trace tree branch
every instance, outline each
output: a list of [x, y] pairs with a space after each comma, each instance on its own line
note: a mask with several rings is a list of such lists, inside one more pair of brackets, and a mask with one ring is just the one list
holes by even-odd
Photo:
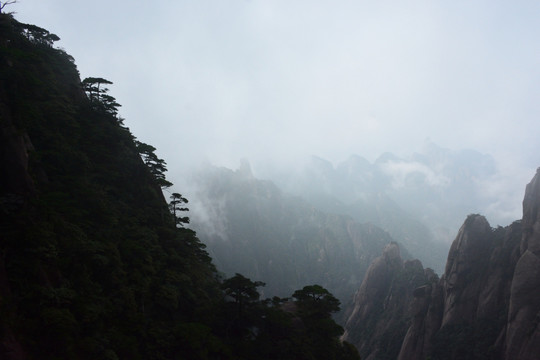
[[0, 13], [2, 13], [2, 9], [3, 10], [5, 6], [17, 3], [17, 0], [8, 0], [10, 1], [6, 1], [2, 3], [1, 1], [0, 4]]

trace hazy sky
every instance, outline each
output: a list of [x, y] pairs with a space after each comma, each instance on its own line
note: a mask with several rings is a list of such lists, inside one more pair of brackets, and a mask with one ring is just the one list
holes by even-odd
[[188, 159], [207, 159], [215, 164], [237, 167], [240, 158], [273, 160], [315, 154], [334, 162], [342, 161], [355, 152], [371, 161], [387, 150], [405, 157], [420, 149], [427, 140], [450, 149], [472, 148], [493, 155], [507, 173], [525, 169], [516, 181], [520, 194], [540, 163], [540, 1], [472, 1], [453, 0], [399, 1], [201, 0], [185, 1], [93, 0], [20, 0], [5, 10], [15, 11], [18, 20], [46, 28], [63, 39], [56, 44], [74, 56], [82, 77], [97, 76], [113, 81], [110, 92], [122, 105], [120, 113], [136, 137], [157, 147], [159, 156], [167, 161], [173, 183]]

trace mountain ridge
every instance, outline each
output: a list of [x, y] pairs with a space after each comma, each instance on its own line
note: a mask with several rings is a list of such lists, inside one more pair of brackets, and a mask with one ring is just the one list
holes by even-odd
[[[536, 359], [540, 349], [539, 344], [540, 329], [535, 319], [540, 315], [539, 295], [540, 283], [540, 259], [538, 255], [539, 233], [538, 209], [540, 205], [540, 168], [527, 186], [523, 204], [523, 218], [504, 228], [492, 229], [484, 216], [473, 214], [468, 216], [450, 248], [444, 274], [439, 279], [427, 276], [419, 287], [408, 287], [408, 297], [398, 310], [388, 313], [386, 309], [380, 314], [369, 314], [362, 318], [353, 312], [348, 318], [344, 338], [357, 346], [363, 358], [372, 359], [395, 358], [402, 360], [429, 358], [434, 359], [488, 359], [499, 360], [522, 359]], [[359, 289], [355, 299], [355, 308], [361, 308], [370, 303], [383, 303], [394, 295], [390, 286], [392, 281], [404, 284], [397, 271], [387, 268], [391, 280], [383, 280], [381, 286], [387, 290], [377, 296], [366, 293], [364, 285]], [[391, 346], [380, 346], [387, 333], [378, 333], [358, 340], [354, 334], [366, 334], [361, 320], [383, 324], [389, 321], [396, 323], [408, 323], [396, 334], [392, 334]], [[374, 281], [366, 275], [363, 284]], [[372, 347], [365, 347], [368, 342]]]
[[[235, 272], [242, 272], [251, 277], [258, 278], [269, 284], [265, 290], [266, 294], [282, 296], [302, 282], [316, 282], [326, 287], [345, 303], [352, 295], [351, 288], [360, 282], [369, 263], [384, 246], [393, 240], [388, 234], [374, 225], [358, 223], [350, 217], [322, 211], [301, 198], [283, 193], [272, 181], [256, 179], [251, 173], [244, 171], [209, 166], [194, 176], [193, 183], [197, 184], [197, 191], [193, 191], [192, 220], [191, 225], [205, 243], [219, 270], [229, 275]], [[405, 256], [411, 256], [404, 250]]]

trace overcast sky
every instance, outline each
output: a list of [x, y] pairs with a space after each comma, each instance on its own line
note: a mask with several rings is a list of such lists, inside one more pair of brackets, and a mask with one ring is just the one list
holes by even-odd
[[159, 156], [167, 161], [173, 183], [188, 159], [206, 159], [215, 164], [236, 168], [240, 158], [273, 160], [314, 154], [336, 163], [355, 153], [373, 161], [386, 150], [404, 157], [420, 150], [427, 140], [450, 149], [470, 148], [493, 155], [507, 173], [521, 171], [517, 180], [520, 194], [540, 163], [540, 1], [472, 1], [456, 0], [396, 1], [236, 0], [150, 1], [128, 0], [21, 0], [5, 10], [15, 11], [18, 20], [44, 27], [62, 38], [57, 44], [74, 57], [82, 77], [99, 76], [114, 82], [110, 92], [122, 106], [119, 112], [136, 137], [157, 147]]

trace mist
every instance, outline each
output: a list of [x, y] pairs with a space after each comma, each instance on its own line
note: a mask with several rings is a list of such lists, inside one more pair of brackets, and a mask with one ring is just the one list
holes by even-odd
[[420, 171], [435, 186], [445, 186], [444, 175], [411, 160], [429, 142], [451, 151], [472, 149], [493, 158], [496, 169], [489, 177], [478, 179], [480, 195], [490, 199], [482, 212], [490, 212], [498, 223], [519, 218], [524, 187], [540, 163], [538, 115], [540, 88], [538, 60], [540, 4], [532, 1], [508, 2], [383, 1], [378, 3], [343, 1], [338, 4], [321, 1], [161, 1], [152, 3], [126, 0], [83, 2], [64, 0], [23, 0], [9, 7], [20, 21], [41, 26], [60, 36], [58, 44], [75, 57], [82, 77], [99, 76], [114, 82], [109, 91], [121, 105], [120, 114], [137, 139], [155, 146], [168, 165], [168, 178], [180, 187], [196, 165], [204, 162], [236, 169], [241, 158], [249, 159], [256, 177], [271, 178], [275, 173], [292, 171], [313, 154], [329, 161], [334, 167], [355, 153], [373, 163], [387, 151], [410, 161], [389, 166], [386, 171], [395, 173], [396, 187], [409, 171]]

